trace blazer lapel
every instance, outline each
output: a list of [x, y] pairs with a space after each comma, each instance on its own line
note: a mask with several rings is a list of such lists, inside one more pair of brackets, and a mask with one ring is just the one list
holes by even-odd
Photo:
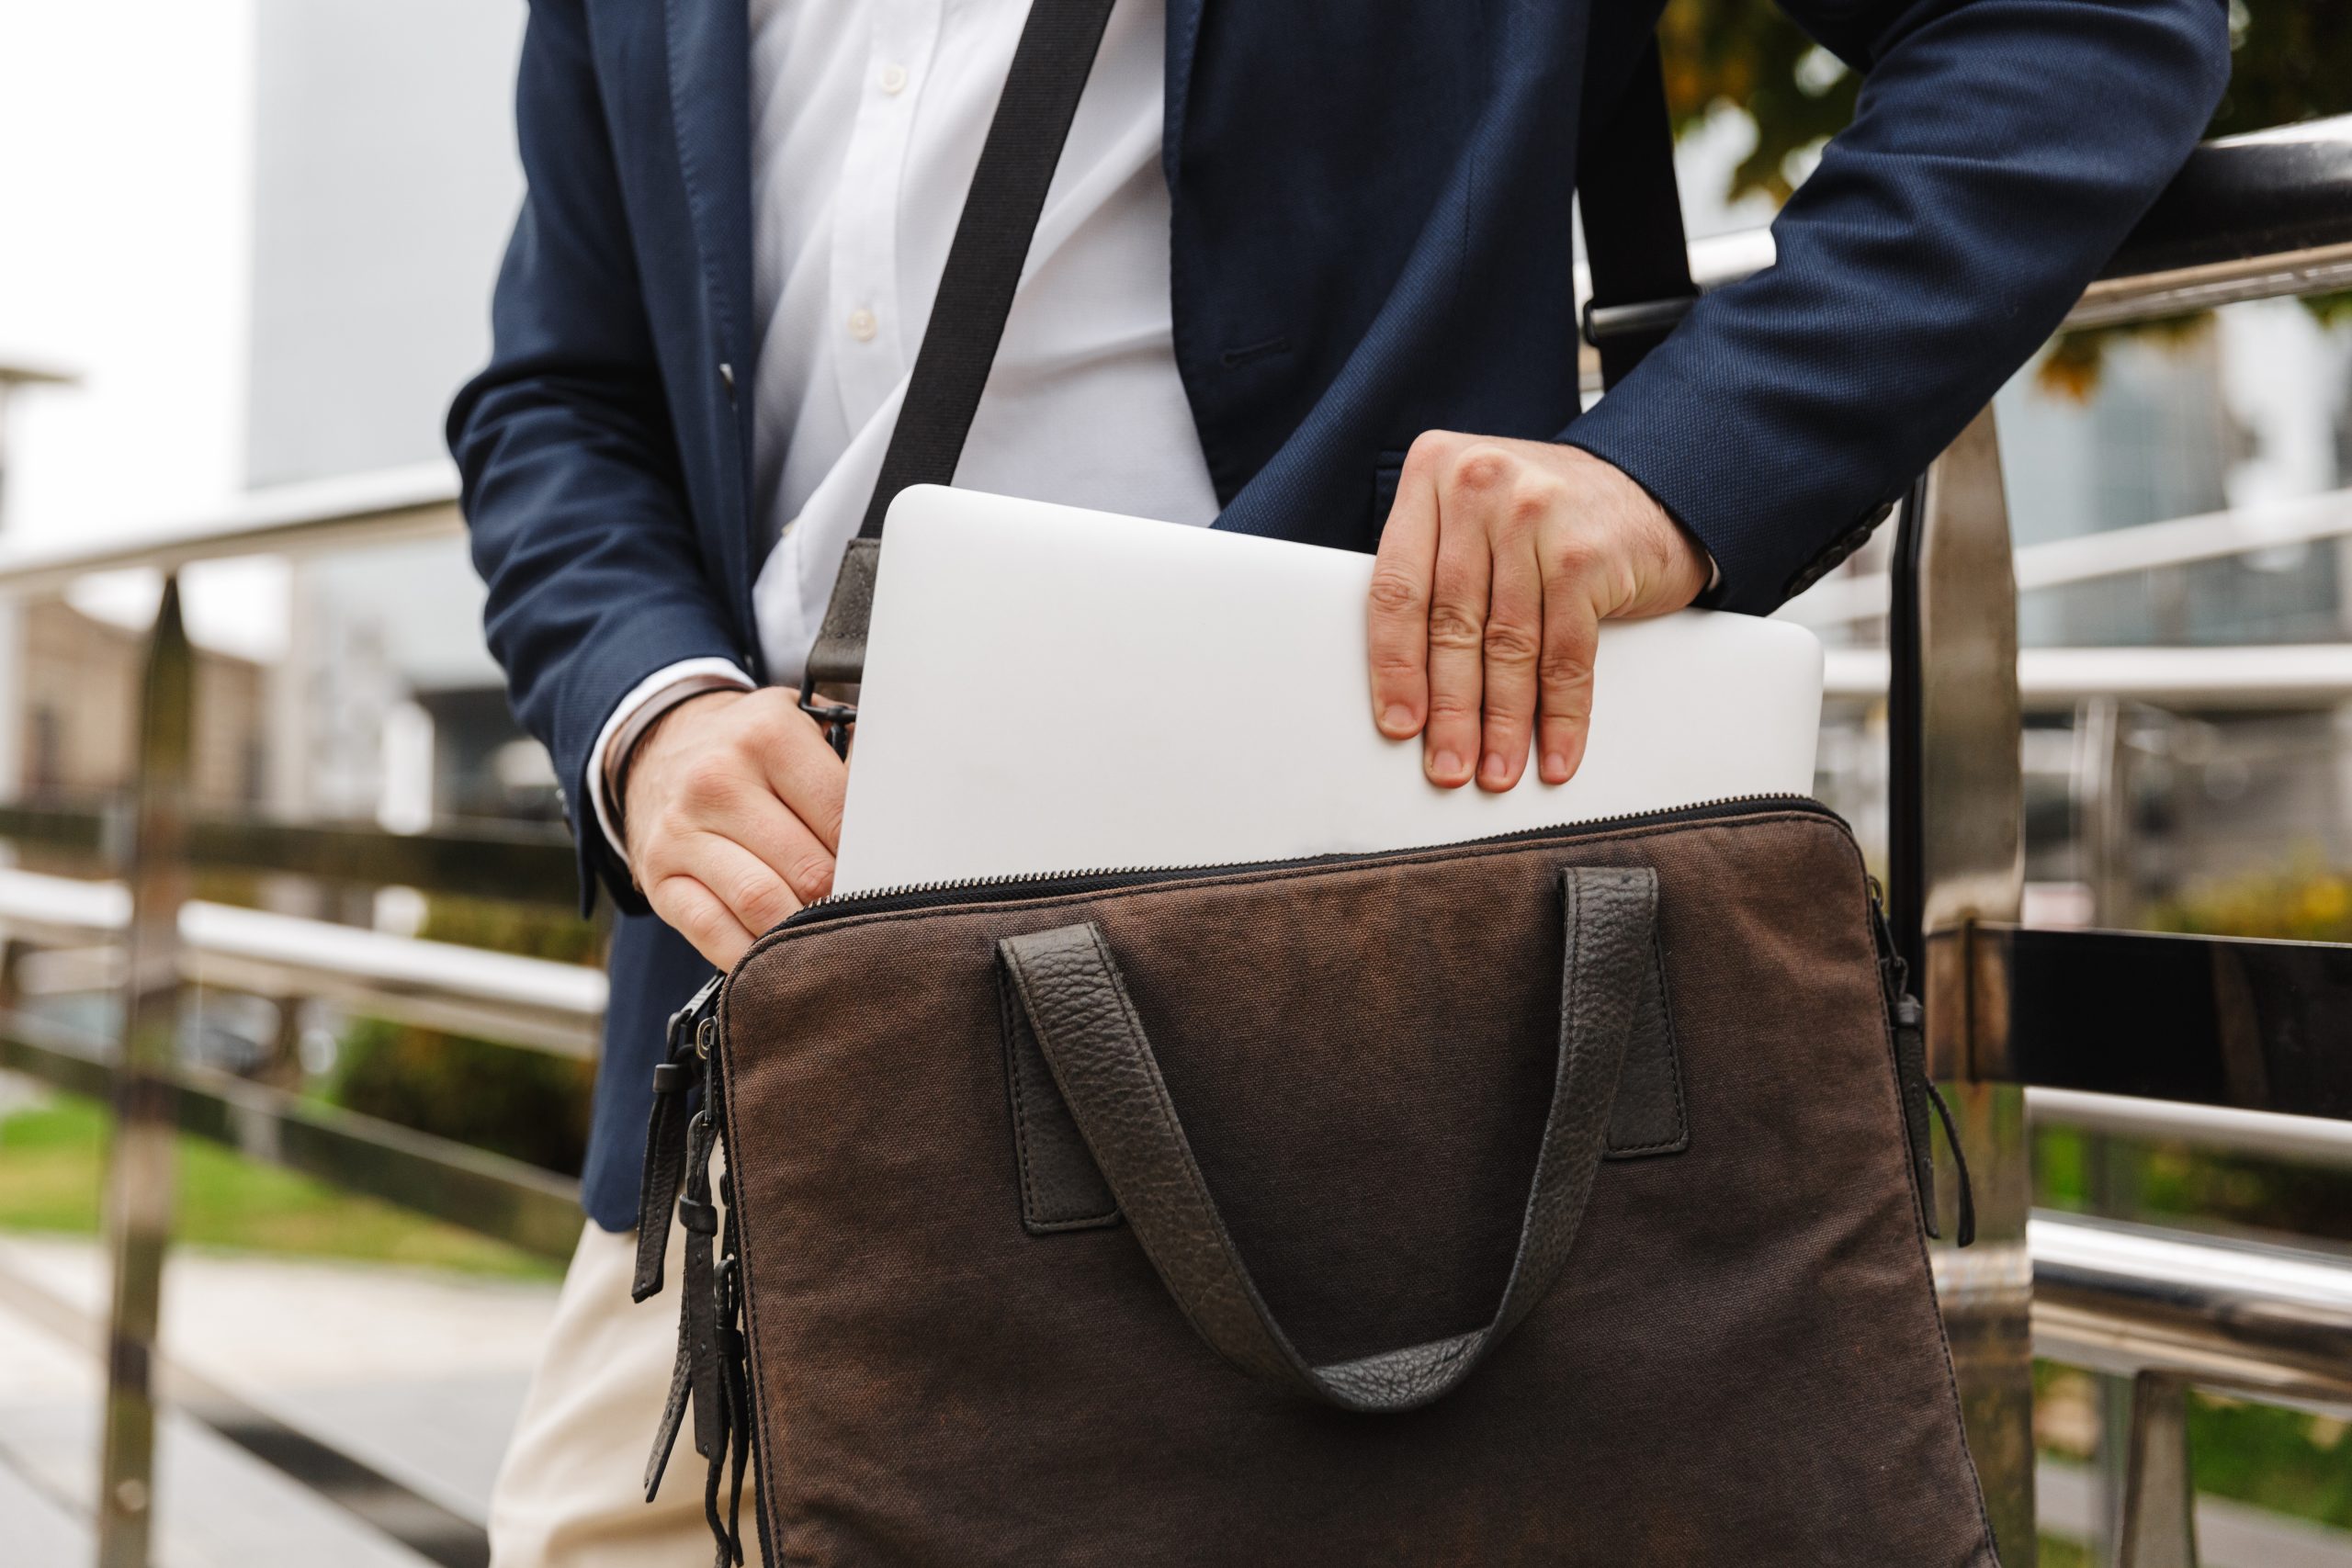
[[1204, 0], [1166, 0], [1166, 56], [1162, 163], [1164, 174], [1173, 192], [1180, 176], [1182, 146], [1189, 89]]

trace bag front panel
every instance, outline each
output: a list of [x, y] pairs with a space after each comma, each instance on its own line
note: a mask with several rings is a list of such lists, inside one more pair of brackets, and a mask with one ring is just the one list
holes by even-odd
[[[1920, 1241], [1858, 853], [1840, 824], [1811, 814], [1758, 817], [978, 907], [845, 917], [771, 938], [730, 981], [723, 1012], [731, 1163], [741, 1215], [763, 1493], [784, 1562], [831, 1563], [1724, 1563], [1983, 1564], [1991, 1562]], [[1563, 1280], [1461, 1389], [1409, 1416], [1346, 1416], [1247, 1379], [1193, 1334], [1125, 1226], [1035, 1236], [1023, 1230], [995, 944], [1004, 935], [1094, 919], [1115, 954], [1211, 1189], [1271, 1308], [1310, 1359], [1339, 1359], [1477, 1327], [1507, 1276], [1551, 1082], [1560, 989], [1562, 866], [1647, 863], [1660, 874], [1659, 935], [1690, 1138], [1682, 1152], [1603, 1164]]]

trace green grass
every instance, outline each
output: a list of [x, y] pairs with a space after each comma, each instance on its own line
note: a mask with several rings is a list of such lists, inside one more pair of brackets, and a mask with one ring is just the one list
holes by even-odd
[[[346, 1194], [303, 1176], [252, 1161], [217, 1145], [186, 1136], [178, 1139], [175, 1241], [205, 1247], [393, 1263], [507, 1276], [555, 1278], [560, 1266], [496, 1241], [368, 1198]], [[0, 1232], [94, 1235], [98, 1229], [107, 1118], [96, 1101], [60, 1096], [0, 1119]]]

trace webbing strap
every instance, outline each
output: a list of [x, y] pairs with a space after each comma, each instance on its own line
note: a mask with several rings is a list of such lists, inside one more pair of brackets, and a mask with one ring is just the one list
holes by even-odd
[[956, 231], [928, 323], [859, 537], [878, 538], [892, 499], [915, 484], [951, 484], [991, 366], [1048, 189], [1114, 0], [1033, 0]]
[[[1690, 273], [1673, 158], [1673, 141], [1657, 40], [1653, 35], [1611, 114], [1580, 148], [1577, 183], [1594, 310], [1695, 299], [1698, 292]], [[1599, 337], [1604, 387], [1614, 387], [1671, 329], [1680, 313], [1667, 310], [1643, 329]]]

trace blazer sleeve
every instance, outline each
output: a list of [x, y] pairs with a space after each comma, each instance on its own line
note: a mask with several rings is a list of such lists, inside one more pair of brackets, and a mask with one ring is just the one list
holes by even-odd
[[1644, 363], [1562, 435], [1634, 476], [1708, 547], [1722, 574], [1711, 603], [1745, 612], [1768, 613], [1850, 552], [1876, 519], [2048, 336], [2194, 147], [2227, 84], [2229, 46], [2224, 0], [1782, 0], [1815, 39], [1865, 74], [1854, 121], [1833, 140], [1774, 224], [1777, 265], [1706, 297]]
[[621, 907], [640, 913], [646, 907], [591, 816], [587, 770], [596, 736], [620, 700], [651, 671], [694, 658], [741, 659], [725, 608], [697, 549], [579, 0], [534, 0], [521, 53], [516, 102], [518, 139], [527, 191], [494, 288], [491, 363], [458, 394], [447, 419], [448, 445], [459, 467], [473, 560], [488, 588], [485, 625], [489, 648], [504, 671], [515, 716], [551, 753], [581, 858], [583, 912], [600, 875]]

